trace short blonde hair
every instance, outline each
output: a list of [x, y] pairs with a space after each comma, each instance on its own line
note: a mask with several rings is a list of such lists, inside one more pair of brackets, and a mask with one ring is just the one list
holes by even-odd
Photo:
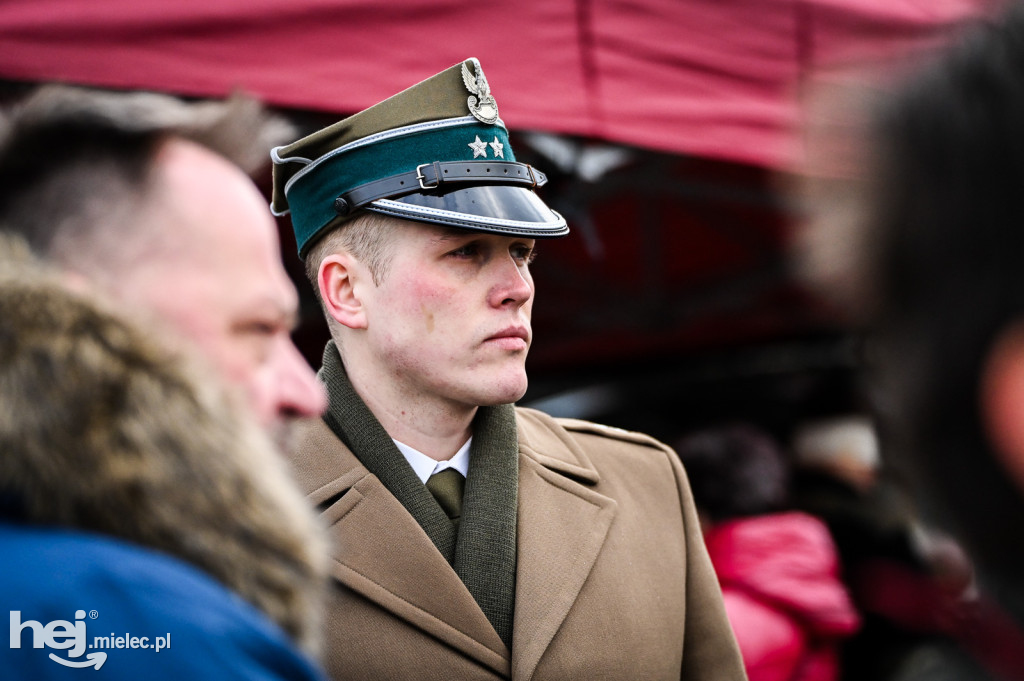
[[351, 254], [368, 268], [375, 284], [379, 285], [388, 275], [392, 257], [392, 244], [391, 233], [396, 227], [394, 219], [374, 212], [365, 211], [352, 219], [329, 231], [312, 246], [305, 259], [306, 274], [321, 305], [323, 301], [318, 287], [318, 274], [320, 265], [326, 256], [343, 251]]

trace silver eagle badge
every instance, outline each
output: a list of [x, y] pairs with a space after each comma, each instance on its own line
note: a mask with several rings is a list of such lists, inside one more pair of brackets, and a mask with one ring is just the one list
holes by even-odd
[[[471, 94], [467, 100], [469, 111], [477, 119], [486, 124], [494, 124], [498, 119], [498, 109], [496, 101], [490, 92], [490, 88], [479, 62], [476, 58], [471, 58], [462, 64], [462, 74], [465, 85]], [[473, 72], [467, 67], [470, 62], [473, 66]]]

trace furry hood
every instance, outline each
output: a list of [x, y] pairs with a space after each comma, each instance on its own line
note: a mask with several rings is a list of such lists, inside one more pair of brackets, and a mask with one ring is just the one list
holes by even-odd
[[724, 590], [734, 589], [789, 613], [803, 622], [808, 629], [823, 638], [842, 638], [852, 635], [859, 628], [860, 620], [839, 573], [840, 567], [837, 553], [826, 526], [818, 519], [800, 512], [789, 512], [735, 519], [715, 525], [705, 535], [706, 545]]
[[292, 481], [287, 465], [267, 436], [221, 387], [202, 377], [184, 358], [172, 356], [96, 302], [72, 293], [32, 264], [15, 262], [0, 248], [0, 409], [0, 512], [22, 522], [63, 526], [104, 533], [169, 553], [202, 569], [275, 620], [306, 652], [315, 653], [327, 553], [315, 516]]

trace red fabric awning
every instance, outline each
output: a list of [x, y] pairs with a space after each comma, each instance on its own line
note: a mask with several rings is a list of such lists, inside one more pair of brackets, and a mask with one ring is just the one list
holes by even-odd
[[344, 113], [360, 110], [471, 55], [481, 59], [508, 127], [596, 137], [635, 146], [772, 167], [786, 166], [793, 158], [792, 130], [799, 119], [792, 92], [809, 69], [858, 55], [876, 56], [931, 40], [955, 23], [997, 4], [994, 0], [557, 0], [517, 3], [452, 0], [77, 0], [4, 0], [0, 5], [0, 78], [33, 81], [62, 81], [119, 88], [144, 88], [190, 95], [220, 96], [239, 88], [275, 105]]

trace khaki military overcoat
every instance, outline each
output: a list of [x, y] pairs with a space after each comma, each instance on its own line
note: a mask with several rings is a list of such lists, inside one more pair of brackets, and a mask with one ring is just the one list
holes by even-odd
[[297, 478], [321, 513], [333, 544], [332, 585], [325, 621], [324, 662], [336, 680], [532, 680], [593, 681], [598, 679], [726, 681], [745, 678], [740, 657], [725, 614], [717, 581], [705, 550], [685, 473], [673, 451], [646, 436], [574, 420], [557, 420], [531, 409], [517, 409], [519, 464], [516, 594], [511, 654], [452, 568], [407, 510], [320, 420], [303, 425], [293, 459]]

